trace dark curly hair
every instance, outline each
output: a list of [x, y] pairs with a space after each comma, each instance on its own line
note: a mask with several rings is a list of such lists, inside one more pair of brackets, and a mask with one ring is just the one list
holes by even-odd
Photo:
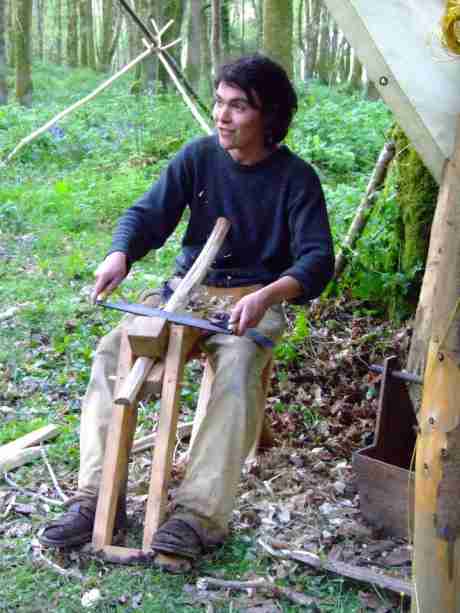
[[283, 67], [264, 55], [257, 53], [252, 55], [245, 56], [224, 65], [220, 68], [215, 80], [215, 89], [222, 82], [239, 87], [247, 95], [249, 104], [255, 108], [260, 108], [254, 97], [254, 91], [262, 103], [261, 109], [265, 120], [265, 145], [272, 146], [280, 142], [285, 138], [294, 115], [297, 110], [297, 95]]

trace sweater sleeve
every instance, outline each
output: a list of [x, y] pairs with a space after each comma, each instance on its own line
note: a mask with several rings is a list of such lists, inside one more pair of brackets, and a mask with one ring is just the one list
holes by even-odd
[[292, 301], [297, 304], [303, 304], [319, 296], [333, 276], [334, 268], [334, 257], [332, 240], [323, 191], [317, 174], [312, 172], [306, 183], [308, 187], [304, 189], [289, 208], [288, 220], [291, 239], [291, 249], [293, 257], [293, 262], [289, 269], [285, 270], [281, 276], [291, 276], [299, 282], [303, 289], [303, 294]]
[[152, 249], [157, 249], [161, 247], [173, 232], [179, 222], [185, 207], [191, 201], [191, 173], [187, 160], [187, 147], [177, 154], [150, 189], [129, 208], [122, 215], [115, 230], [109, 252], [120, 251], [126, 253], [129, 265], [146, 255]]

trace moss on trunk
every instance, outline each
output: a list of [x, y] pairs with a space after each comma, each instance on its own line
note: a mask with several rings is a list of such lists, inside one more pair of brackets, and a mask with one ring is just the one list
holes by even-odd
[[409, 311], [415, 311], [422, 280], [423, 272], [428, 250], [431, 225], [435, 209], [438, 190], [437, 184], [419, 156], [399, 126], [395, 126], [393, 130], [393, 138], [396, 144], [396, 161], [393, 165], [393, 179], [396, 185], [397, 197], [401, 215], [398, 231], [400, 235], [401, 243], [400, 270], [410, 278], [410, 285], [407, 297]]

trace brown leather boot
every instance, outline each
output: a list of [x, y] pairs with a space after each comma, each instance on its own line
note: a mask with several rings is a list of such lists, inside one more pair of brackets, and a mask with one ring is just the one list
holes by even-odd
[[[66, 548], [80, 546], [91, 541], [93, 530], [96, 510], [97, 498], [95, 497], [75, 496], [66, 503], [68, 509], [65, 513], [55, 520], [46, 525], [38, 537], [41, 544], [51, 547]], [[125, 497], [121, 496], [119, 502], [115, 519], [114, 536], [114, 540], [120, 538], [126, 530], [127, 526], [126, 503]]]

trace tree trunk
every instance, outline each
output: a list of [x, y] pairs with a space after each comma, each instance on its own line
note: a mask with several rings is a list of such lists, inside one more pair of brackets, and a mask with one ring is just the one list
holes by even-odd
[[263, 22], [261, 6], [260, 4], [261, 0], [252, 0], [252, 4], [255, 17], [256, 37], [256, 48], [257, 50], [261, 48], [263, 44]]
[[204, 7], [201, 11], [201, 71], [203, 84], [206, 94], [212, 97], [213, 93], [212, 62], [210, 40], [209, 36], [210, 32], [210, 21], [208, 18], [208, 12]]
[[211, 32], [210, 41], [211, 45], [212, 75], [214, 79], [216, 77], [221, 61], [221, 53], [222, 49], [221, 38], [222, 31], [221, 24], [221, 0], [212, 0], [211, 5]]
[[55, 43], [55, 62], [60, 66], [63, 62], [63, 36], [62, 13], [62, 0], [56, 0], [55, 7], [55, 28], [56, 32]]
[[315, 74], [315, 69], [317, 64], [317, 60], [319, 41], [321, 7], [321, 5], [319, 0], [306, 0], [305, 4], [306, 18], [306, 46], [305, 69], [305, 77], [309, 79], [313, 78]]
[[363, 68], [361, 63], [356, 53], [353, 49], [353, 59], [352, 70], [349, 83], [352, 90], [361, 90], [363, 85]]
[[67, 63], [70, 67], [74, 68], [78, 66], [78, 6], [76, 2], [72, 1], [68, 3], [68, 13], [67, 36]]
[[98, 69], [103, 72], [109, 72], [111, 63], [110, 51], [112, 44], [114, 24], [114, 19], [113, 4], [112, 0], [103, 0], [102, 5], [102, 38], [98, 65]]
[[87, 9], [88, 11], [88, 5], [87, 0], [80, 0], [79, 3], [80, 36], [79, 40], [80, 48], [80, 60], [81, 66], [85, 67], [89, 67], [88, 40], [88, 35], [89, 27]]
[[86, 10], [87, 20], [87, 37], [88, 59], [88, 64], [91, 69], [95, 71], [97, 68], [96, 51], [94, 33], [94, 24], [93, 9], [92, 0], [86, 0], [87, 4]]
[[229, 0], [222, 0], [221, 8], [222, 36], [222, 48], [224, 59], [228, 59], [230, 55], [230, 21]]
[[201, 0], [189, 0], [189, 19], [188, 23], [187, 52], [186, 67], [185, 72], [187, 77], [195, 91], [199, 91], [199, 86], [201, 74], [201, 18], [200, 14], [201, 10]]
[[6, 47], [6, 33], [5, 29], [6, 11], [6, 2], [0, 2], [0, 105], [4, 105], [8, 103], [7, 76]]
[[[166, 4], [163, 10], [161, 22], [164, 25], [172, 19], [173, 23], [167, 32], [165, 42], [169, 42], [175, 40], [180, 37], [180, 36], [184, 13], [184, 8], [182, 0], [169, 0]], [[164, 89], [170, 88], [175, 89], [163, 65], [159, 62], [158, 69], [158, 77]], [[174, 46], [169, 52], [179, 66], [180, 66], [181, 51], [181, 44], [179, 44]]]
[[351, 49], [350, 45], [347, 40], [343, 37], [342, 44], [342, 49], [340, 61], [340, 65], [339, 78], [342, 85], [348, 83], [350, 77], [351, 59]]
[[330, 64], [329, 55], [329, 16], [327, 8], [321, 1], [320, 36], [319, 51], [318, 56], [317, 67], [318, 77], [321, 82], [325, 84], [329, 83]]
[[113, 59], [121, 30], [122, 20], [122, 16], [119, 10], [114, 10], [117, 5], [113, 4], [113, 0], [103, 0], [102, 25], [102, 39], [99, 56], [98, 69], [102, 72], [106, 72], [110, 71], [111, 64]]
[[7, 67], [13, 68], [15, 64], [15, 40], [13, 24], [13, 12], [12, 0], [6, 0], [5, 5], [6, 12], [5, 19], [6, 28], [5, 37], [6, 51]]
[[[156, 54], [154, 54], [145, 59], [142, 63], [138, 64], [134, 75], [134, 82], [131, 88], [131, 92], [135, 94], [142, 92], [148, 92], [153, 96], [156, 89], [156, 83], [158, 76], [158, 60]], [[158, 26], [161, 20], [163, 4], [157, 0], [137, 0], [135, 7], [137, 13], [147, 27], [148, 26], [152, 31], [154, 29], [150, 19], [154, 18]], [[141, 52], [144, 47], [142, 43], [143, 34], [137, 26], [133, 33], [134, 40], [137, 47], [136, 55]]]
[[246, 52], [245, 29], [246, 22], [245, 9], [245, 0], [239, 0], [240, 4], [240, 54], [245, 56]]
[[434, 314], [423, 391], [423, 400], [419, 423], [420, 431], [418, 436], [416, 462], [413, 577], [416, 597], [412, 599], [412, 611], [437, 611], [445, 613], [455, 613], [460, 610], [460, 550], [458, 541], [460, 534], [460, 508], [458, 496], [460, 485], [460, 382], [459, 372], [460, 362], [460, 121], [458, 121], [456, 142], [453, 157], [446, 165], [433, 223], [429, 255], [435, 255], [425, 276], [431, 276], [430, 283], [433, 288], [430, 306]]
[[31, 106], [33, 86], [31, 76], [31, 32], [32, 10], [32, 0], [16, 0], [15, 29], [16, 67], [16, 96], [19, 103], [25, 106]]
[[293, 60], [292, 45], [293, 19], [292, 0], [264, 0], [263, 25], [264, 23], [263, 38], [263, 47], [266, 54], [282, 65], [291, 79], [293, 76]]
[[45, 57], [44, 56], [44, 12], [45, 10], [43, 0], [35, 0], [35, 9], [37, 29], [37, 48], [38, 56], [41, 61], [44, 61]]
[[335, 20], [330, 17], [331, 24], [331, 28], [332, 34], [330, 39], [329, 62], [329, 84], [332, 85], [336, 84], [337, 79], [339, 63], [339, 58], [338, 54], [339, 50], [338, 47], [339, 29]]

